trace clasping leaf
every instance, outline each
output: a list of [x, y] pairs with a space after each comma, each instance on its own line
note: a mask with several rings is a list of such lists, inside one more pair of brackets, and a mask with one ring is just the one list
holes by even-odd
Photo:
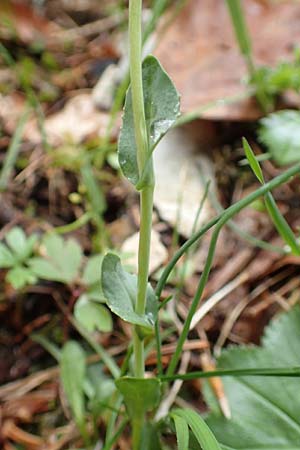
[[107, 302], [107, 304], [111, 311], [124, 320], [132, 324], [137, 325], [152, 330], [156, 321], [157, 313], [157, 301], [153, 290], [150, 285], [148, 285], [147, 294], [146, 311], [144, 316], [138, 315], [135, 311], [135, 305], [137, 294], [137, 276], [130, 274], [124, 270], [121, 264], [120, 259], [117, 255], [110, 253], [104, 257], [102, 265], [102, 289]]
[[123, 396], [129, 417], [132, 419], [143, 417], [145, 413], [151, 411], [157, 407], [159, 403], [161, 392], [161, 383], [159, 379], [153, 378], [148, 379], [128, 377], [123, 377], [116, 380], [116, 386]]
[[[145, 114], [149, 146], [149, 161], [153, 151], [160, 140], [173, 125], [178, 117], [180, 108], [179, 95], [171, 80], [158, 61], [154, 56], [149, 56], [143, 61], [142, 70], [144, 100]], [[118, 145], [119, 163], [124, 175], [135, 187], [139, 181], [139, 174], [137, 162], [137, 151], [135, 139], [131, 89], [129, 88], [126, 96], [122, 127]]]

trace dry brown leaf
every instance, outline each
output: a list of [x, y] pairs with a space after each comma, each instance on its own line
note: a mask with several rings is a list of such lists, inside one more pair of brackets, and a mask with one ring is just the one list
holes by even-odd
[[[81, 93], [70, 99], [62, 110], [46, 118], [44, 124], [44, 129], [49, 143], [54, 146], [62, 144], [65, 141], [70, 141], [77, 144], [92, 136], [104, 136], [106, 132], [109, 121], [109, 114], [97, 110], [94, 104], [92, 97], [89, 93]], [[41, 139], [41, 135], [35, 126], [27, 126], [25, 132], [30, 140], [39, 142]]]
[[[243, 80], [247, 74], [246, 66], [238, 48], [233, 32], [225, 1], [219, 0], [190, 0], [163, 35], [159, 37], [155, 53], [172, 78], [182, 97], [182, 112], [187, 113], [223, 98], [242, 95], [246, 89]], [[274, 65], [280, 61], [291, 59], [293, 55], [293, 49], [300, 43], [300, 3], [288, 1], [278, 2], [271, 2], [255, 0], [243, 0], [242, 4], [245, 10], [246, 18], [253, 44], [254, 59], [258, 65]], [[258, 118], [261, 114], [254, 99], [247, 99], [231, 104], [221, 104], [204, 112], [202, 117], [217, 119], [242, 120], [250, 120]]]
[[1, 0], [0, 5], [0, 13], [1, 17], [0, 30], [0, 35], [6, 38], [12, 38], [16, 37], [26, 44], [30, 44], [37, 41], [45, 41], [50, 34], [59, 30], [59, 27], [37, 13], [35, 9], [21, 0], [18, 1], [14, 0]]
[[[167, 250], [161, 242], [159, 234], [153, 229], [151, 236], [150, 261], [149, 272], [152, 273], [162, 265], [166, 261], [168, 254]], [[126, 259], [126, 263], [131, 266], [137, 271], [138, 265], [138, 253], [139, 237], [139, 233], [136, 233], [130, 237], [126, 239], [122, 246], [121, 251], [129, 256]]]

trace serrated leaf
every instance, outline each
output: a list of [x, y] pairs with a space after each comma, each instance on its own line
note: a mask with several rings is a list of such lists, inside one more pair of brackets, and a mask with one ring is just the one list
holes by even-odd
[[[231, 420], [224, 419], [221, 415], [211, 414], [206, 421], [224, 448], [234, 450], [295, 450], [300, 448], [300, 398], [298, 394], [300, 389], [300, 378], [268, 377], [258, 377], [227, 377], [223, 379], [226, 394], [230, 405], [232, 416]], [[297, 306], [292, 310], [276, 319], [267, 327], [262, 347], [237, 347], [223, 352], [218, 364], [218, 368], [235, 369], [268, 367], [272, 368], [281, 367], [300, 366], [300, 308]]]
[[60, 363], [61, 377], [63, 387], [76, 422], [81, 426], [84, 422], [85, 411], [84, 400], [84, 393], [83, 389], [86, 372], [86, 368], [85, 353], [79, 344], [74, 341], [69, 341], [64, 346], [61, 355]]
[[171, 415], [173, 417], [179, 417], [185, 421], [190, 428], [194, 435], [197, 441], [200, 445], [203, 450], [222, 450], [214, 435], [201, 416], [194, 411], [189, 409], [178, 409], [173, 411]]
[[12, 267], [16, 264], [16, 260], [13, 255], [11, 251], [2, 243], [0, 243], [0, 268], [8, 268]]
[[74, 312], [75, 317], [82, 326], [91, 332], [98, 330], [104, 332], [110, 332], [112, 329], [112, 320], [110, 312], [105, 306], [96, 303], [88, 299], [87, 295], [83, 294], [78, 300], [75, 305]]
[[262, 171], [258, 161], [257, 160], [254, 153], [251, 148], [249, 144], [245, 138], [243, 138], [243, 146], [247, 159], [252, 170], [255, 175], [262, 185], [263, 183], [264, 185], [264, 179]]
[[82, 251], [80, 245], [75, 240], [71, 239], [64, 241], [59, 235], [51, 234], [45, 237], [43, 241], [45, 252], [45, 256], [42, 258], [32, 258], [28, 263], [35, 274], [39, 277], [43, 279], [66, 283], [70, 283], [76, 280], [82, 260]]
[[27, 285], [34, 284], [37, 282], [37, 278], [35, 274], [29, 269], [23, 266], [21, 266], [17, 265], [10, 270], [9, 271], [6, 276], [6, 280], [16, 289], [20, 289]]
[[145, 379], [129, 377], [122, 377], [115, 382], [118, 389], [124, 397], [124, 402], [126, 406], [128, 414], [130, 418], [138, 418], [143, 417], [145, 413], [151, 411], [158, 406], [161, 394], [161, 382], [156, 378]]
[[114, 254], [109, 253], [104, 258], [102, 266], [102, 287], [108, 306], [115, 314], [131, 324], [139, 325], [148, 329], [153, 329], [157, 315], [157, 301], [153, 290], [148, 284], [147, 295], [146, 311], [144, 316], [138, 315], [135, 311], [135, 305], [137, 293], [137, 276], [126, 272], [121, 265], [120, 258]]
[[[145, 114], [149, 146], [149, 156], [162, 137], [175, 122], [179, 114], [179, 96], [176, 89], [171, 80], [156, 58], [152, 56], [148, 56], [144, 61], [142, 67], [142, 71]], [[118, 144], [119, 163], [124, 175], [132, 184], [136, 185], [139, 180], [139, 175], [137, 163], [137, 151], [135, 138], [133, 112], [132, 107], [131, 89], [129, 88], [126, 97], [123, 119], [123, 123]]]
[[260, 120], [260, 127], [258, 131], [260, 141], [267, 147], [273, 158], [279, 165], [291, 164], [300, 160], [300, 112], [292, 110], [284, 110], [269, 115], [266, 117]]

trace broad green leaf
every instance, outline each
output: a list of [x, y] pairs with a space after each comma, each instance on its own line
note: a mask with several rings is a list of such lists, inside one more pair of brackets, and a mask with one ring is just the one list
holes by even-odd
[[9, 270], [9, 271], [6, 276], [6, 280], [16, 289], [20, 289], [27, 285], [34, 284], [37, 282], [37, 278], [35, 274], [29, 269], [23, 266], [18, 265]]
[[75, 305], [74, 312], [75, 317], [82, 326], [91, 332], [98, 330], [104, 332], [110, 332], [112, 329], [112, 320], [110, 312], [105, 306], [96, 303], [88, 299], [87, 295], [83, 294], [78, 300]]
[[43, 279], [57, 281], [65, 283], [73, 283], [77, 278], [82, 259], [82, 251], [80, 245], [75, 240], [71, 239], [64, 241], [59, 235], [51, 234], [44, 237], [43, 244], [45, 252], [44, 257], [32, 258], [29, 262], [30, 267], [37, 276]]
[[[149, 156], [165, 133], [170, 129], [175, 122], [179, 114], [179, 96], [171, 80], [156, 58], [152, 56], [149, 56], [143, 61], [142, 69], [145, 114], [149, 146]], [[137, 163], [137, 151], [135, 139], [134, 125], [131, 90], [129, 87], [126, 97], [123, 119], [123, 123], [118, 144], [119, 163], [124, 175], [132, 184], [136, 185], [139, 179], [139, 175]]]
[[259, 136], [259, 140], [267, 147], [273, 158], [279, 165], [291, 164], [300, 160], [300, 112], [292, 110], [283, 110], [272, 114], [260, 120]]
[[26, 235], [23, 230], [19, 227], [14, 227], [6, 233], [5, 238], [6, 241], [11, 250], [17, 255], [22, 255], [24, 251], [26, 248]]
[[201, 416], [194, 411], [189, 409], [177, 409], [172, 412], [172, 417], [179, 417], [185, 421], [190, 428], [199, 444], [203, 450], [222, 450], [214, 435]]
[[83, 272], [83, 276], [82, 279], [83, 283], [87, 285], [91, 285], [96, 283], [99, 282], [99, 279], [101, 275], [101, 269], [103, 258], [104, 257], [100, 254], [98, 255], [94, 255], [90, 257], [89, 258]]
[[264, 179], [262, 171], [258, 161], [257, 160], [254, 153], [251, 148], [249, 144], [245, 138], [243, 138], [243, 146], [245, 153], [246, 156], [250, 166], [255, 175], [262, 185], [263, 183], [264, 185]]
[[0, 243], [0, 268], [8, 268], [13, 266], [16, 264], [16, 260], [13, 255], [11, 251], [2, 243]]
[[68, 341], [64, 346], [61, 354], [60, 365], [62, 384], [72, 412], [77, 423], [80, 427], [84, 422], [85, 411], [84, 398], [84, 393], [83, 389], [86, 372], [86, 368], [85, 353], [79, 344], [74, 341]]
[[189, 441], [189, 432], [188, 425], [185, 419], [175, 414], [174, 415], [173, 417], [175, 425], [177, 442], [178, 450], [184, 450], [188, 449]]
[[148, 285], [146, 311], [144, 316], [141, 316], [135, 313], [135, 305], [137, 293], [137, 279], [136, 275], [129, 274], [122, 267], [119, 256], [109, 253], [104, 258], [102, 266], [102, 287], [108, 306], [115, 314], [131, 324], [139, 325], [148, 329], [153, 329], [157, 315], [157, 301], [154, 293], [150, 285]]
[[[227, 420], [220, 414], [212, 414], [208, 417], [207, 422], [224, 449], [237, 450], [295, 450], [300, 448], [300, 378], [268, 377], [244, 377], [224, 377], [223, 381], [226, 394], [231, 408], [232, 420]], [[218, 368], [235, 369], [268, 367], [272, 368], [296, 366], [300, 366], [300, 309], [298, 305], [288, 313], [283, 314], [272, 322], [267, 328], [262, 343], [262, 347], [235, 347], [223, 352], [218, 364]]]
[[145, 379], [129, 377], [122, 377], [115, 382], [118, 389], [121, 393], [123, 395], [128, 414], [130, 418], [140, 418], [147, 412], [151, 411], [157, 407], [160, 400], [161, 392], [161, 382], [156, 378]]

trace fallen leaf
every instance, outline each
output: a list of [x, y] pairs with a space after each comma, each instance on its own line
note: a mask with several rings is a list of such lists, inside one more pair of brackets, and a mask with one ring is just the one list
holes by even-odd
[[1, 17], [0, 26], [0, 35], [8, 39], [16, 37], [26, 44], [30, 44], [36, 42], [46, 41], [50, 34], [58, 31], [59, 27], [42, 16], [38, 14], [33, 7], [21, 1], [1, 0], [0, 13]]
[[[181, 95], [181, 108], [184, 113], [191, 112], [208, 104], [224, 98], [242, 96], [246, 91], [246, 85], [244, 81], [247, 75], [246, 65], [241, 55], [235, 39], [225, 1], [213, 0], [189, 0], [164, 34], [158, 36], [155, 54], [169, 74]], [[246, 19], [252, 41], [254, 61], [259, 65], [268, 65], [273, 66], [281, 60], [290, 60], [294, 54], [294, 48], [298, 46], [300, 39], [300, 2], [268, 2], [256, 0], [243, 0], [242, 5], [245, 11]], [[247, 98], [230, 104], [222, 102], [202, 113], [204, 118], [238, 120], [250, 120], [258, 118], [262, 115], [254, 99]]]
[[[70, 141], [74, 143], [80, 143], [90, 136], [104, 136], [108, 127], [109, 119], [109, 114], [97, 110], [90, 94], [85, 93], [83, 94], [78, 94], [69, 100], [61, 111], [46, 118], [44, 124], [44, 128], [49, 144], [56, 146], [66, 141]], [[31, 129], [31, 140], [40, 141], [41, 137], [37, 129], [35, 131]]]
[[[156, 183], [154, 195], [154, 203], [161, 218], [176, 228], [180, 234], [186, 237], [191, 235], [200, 204], [204, 194], [204, 189], [199, 168], [201, 166], [207, 175], [208, 179], [213, 182], [214, 178], [212, 164], [205, 155], [197, 153], [197, 143], [189, 132], [183, 128], [176, 128], [167, 134], [158, 146], [154, 153], [154, 162], [156, 177]], [[211, 208], [206, 200], [200, 214], [197, 228], [206, 221], [211, 214]]]
[[[168, 254], [167, 250], [161, 242], [159, 234], [154, 229], [151, 236], [150, 255], [150, 265], [149, 270], [151, 274], [156, 270], [167, 260]], [[132, 266], [136, 272], [137, 271], [138, 263], [138, 251], [139, 237], [139, 233], [136, 233], [127, 239], [126, 239], [122, 246], [121, 251], [126, 254], [126, 264]]]

